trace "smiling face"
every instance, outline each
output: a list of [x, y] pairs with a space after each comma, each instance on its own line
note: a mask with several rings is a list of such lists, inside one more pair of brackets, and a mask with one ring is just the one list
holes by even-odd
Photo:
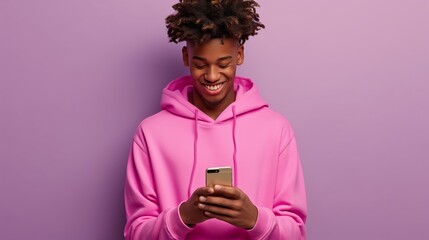
[[237, 66], [242, 64], [244, 60], [244, 47], [235, 39], [223, 39], [215, 38], [198, 45], [188, 42], [186, 47], [182, 50], [184, 65], [190, 68], [190, 72], [193, 79], [193, 84], [192, 103], [198, 108], [214, 119], [230, 104], [235, 101], [234, 82]]

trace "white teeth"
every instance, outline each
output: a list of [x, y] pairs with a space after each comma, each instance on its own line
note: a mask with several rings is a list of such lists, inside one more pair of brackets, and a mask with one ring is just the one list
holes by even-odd
[[206, 88], [211, 91], [215, 91], [219, 89], [223, 84], [218, 84], [216, 85], [205, 85]]

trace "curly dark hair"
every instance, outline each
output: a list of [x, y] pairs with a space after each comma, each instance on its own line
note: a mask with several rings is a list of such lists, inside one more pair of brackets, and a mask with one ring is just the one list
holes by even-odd
[[173, 5], [173, 9], [176, 10], [176, 14], [169, 15], [166, 19], [166, 24], [170, 41], [177, 43], [183, 41], [189, 41], [193, 43], [198, 44], [213, 38], [236, 38], [242, 45], [251, 36], [256, 35], [258, 30], [265, 27], [259, 20], [259, 16], [256, 12], [256, 7], [260, 7], [258, 3], [252, 0], [180, 0], [180, 2]]

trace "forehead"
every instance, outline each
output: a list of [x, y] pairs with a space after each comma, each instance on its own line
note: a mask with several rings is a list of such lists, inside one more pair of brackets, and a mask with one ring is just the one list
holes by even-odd
[[191, 57], [197, 56], [202, 58], [209, 59], [215, 59], [224, 57], [229, 56], [233, 57], [237, 54], [238, 46], [239, 48], [238, 40], [232, 39], [224, 39], [214, 38], [216, 39], [211, 39], [200, 44], [195, 44], [188, 42], [187, 45]]

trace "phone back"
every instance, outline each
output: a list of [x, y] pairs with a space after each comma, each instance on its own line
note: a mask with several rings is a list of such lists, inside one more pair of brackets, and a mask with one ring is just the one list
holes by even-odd
[[216, 185], [232, 186], [232, 171], [231, 167], [219, 167], [215, 168], [208, 168], [206, 171], [206, 186], [211, 187], [212, 187]]

